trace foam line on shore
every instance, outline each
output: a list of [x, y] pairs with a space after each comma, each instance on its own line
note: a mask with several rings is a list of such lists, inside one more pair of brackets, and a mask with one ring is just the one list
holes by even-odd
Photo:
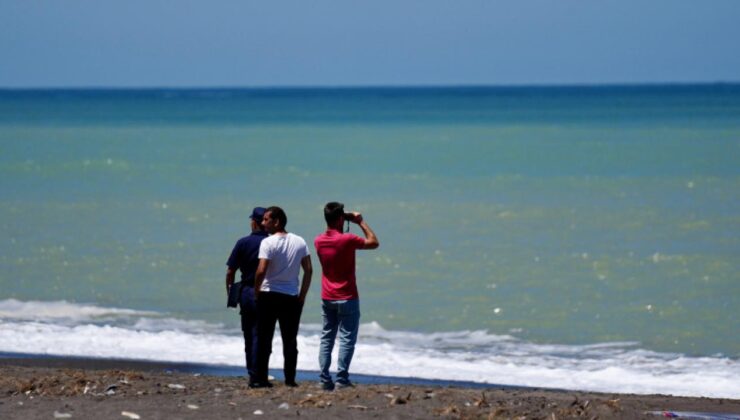
[[[698, 357], [647, 350], [632, 342], [591, 343], [578, 345], [533, 343], [508, 335], [498, 335], [483, 331], [416, 332], [387, 330], [376, 322], [363, 323], [351, 371], [371, 377], [401, 377], [464, 383], [505, 384], [513, 386], [643, 394], [661, 393], [671, 395], [740, 398], [740, 361], [719, 355]], [[16, 306], [22, 311], [12, 316], [0, 316], [0, 352], [89, 358], [139, 360], [239, 367], [244, 363], [243, 342], [240, 331], [197, 319], [178, 319], [167, 314], [62, 302], [21, 302], [0, 300], [0, 312]], [[310, 371], [318, 366], [320, 325], [302, 324], [298, 340], [299, 354], [298, 369]], [[282, 367], [282, 346], [276, 334], [270, 366], [276, 372]], [[34, 316], [35, 307], [50, 304], [62, 310]], [[337, 366], [335, 351], [333, 365]]]

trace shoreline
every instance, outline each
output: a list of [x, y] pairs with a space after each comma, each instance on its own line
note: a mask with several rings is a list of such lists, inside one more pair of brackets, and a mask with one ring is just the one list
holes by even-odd
[[[143, 361], [14, 355], [0, 354], [0, 419], [67, 418], [128, 418], [125, 412], [142, 418], [245, 418], [262, 414], [265, 418], [306, 416], [328, 418], [430, 418], [595, 418], [657, 418], [665, 412], [715, 413], [714, 419], [740, 418], [740, 400], [734, 399], [588, 392], [432, 381], [421, 383], [399, 383], [390, 381], [407, 379], [354, 375], [357, 387], [329, 392], [319, 390], [313, 372], [302, 371], [297, 389], [287, 387], [276, 377], [273, 389], [248, 389], [241, 369], [225, 367], [238, 375], [224, 374], [224, 370], [198, 371], [203, 365]], [[374, 383], [364, 382], [369, 378], [376, 378]]]
[[[0, 366], [10, 364], [18, 366], [102, 370], [111, 369], [145, 371], [174, 372], [226, 377], [243, 377], [246, 373], [244, 367], [225, 365], [184, 362], [159, 361], [119, 358], [100, 358], [92, 357], [0, 352]], [[445, 386], [476, 389], [496, 388], [513, 390], [542, 389], [567, 392], [567, 390], [552, 388], [539, 388], [523, 386], [466, 381], [409, 377], [401, 377], [352, 373], [352, 379], [359, 383], [373, 385], [406, 385], [429, 386]], [[302, 370], [298, 369], [296, 376], [298, 382], [317, 382], [319, 374], [317, 370]], [[270, 372], [279, 380], [283, 379], [281, 369], [270, 368]]]

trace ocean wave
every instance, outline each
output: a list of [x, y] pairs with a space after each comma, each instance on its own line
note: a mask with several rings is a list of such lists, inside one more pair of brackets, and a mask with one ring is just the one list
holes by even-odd
[[[374, 375], [468, 381], [495, 384], [628, 393], [740, 398], [740, 361], [719, 357], [690, 357], [680, 354], [649, 351], [632, 342], [597, 343], [584, 345], [544, 344], [527, 342], [508, 335], [497, 335], [482, 331], [463, 331], [424, 333], [387, 330], [376, 322], [362, 324], [352, 368], [353, 372]], [[0, 352], [184, 362], [241, 366], [243, 362], [243, 344], [240, 332], [227, 330], [221, 325], [198, 320], [176, 319], [160, 313], [60, 302], [22, 302], [7, 300], [0, 302]], [[298, 338], [299, 354], [298, 369], [317, 370], [320, 326], [316, 324], [303, 324]], [[280, 340], [275, 339], [270, 368], [282, 368], [282, 351]], [[34, 311], [38, 305], [58, 309], [45, 312]], [[111, 320], [110, 324], [98, 322], [101, 316]], [[8, 313], [19, 307], [20, 313]]]
[[43, 321], [59, 321], [63, 320], [80, 322], [105, 319], [159, 316], [156, 312], [117, 308], [107, 308], [93, 305], [73, 303], [65, 301], [21, 301], [14, 299], [0, 300], [0, 319]]

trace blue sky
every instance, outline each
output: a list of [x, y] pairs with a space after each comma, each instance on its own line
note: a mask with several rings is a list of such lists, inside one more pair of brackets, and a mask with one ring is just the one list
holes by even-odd
[[81, 0], [47, 1], [0, 0], [0, 87], [138, 87], [452, 85], [510, 85], [684, 82], [740, 82], [740, 0], [633, 0], [599, 1], [541, 0], [481, 1], [449, 0], [297, 1]]

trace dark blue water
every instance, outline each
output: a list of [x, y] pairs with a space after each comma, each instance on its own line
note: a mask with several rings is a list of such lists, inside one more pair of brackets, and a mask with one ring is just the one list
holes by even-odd
[[431, 124], [602, 124], [607, 125], [626, 124], [630, 125], [661, 122], [682, 125], [720, 123], [736, 125], [740, 106], [740, 85], [732, 84], [710, 85], [618, 86], [584, 87], [471, 87], [429, 88], [357, 88], [211, 89], [79, 90], [0, 90], [0, 123], [13, 124], [28, 122], [39, 124], [191, 124], [249, 125], [276, 124], [408, 124], [412, 123]]

